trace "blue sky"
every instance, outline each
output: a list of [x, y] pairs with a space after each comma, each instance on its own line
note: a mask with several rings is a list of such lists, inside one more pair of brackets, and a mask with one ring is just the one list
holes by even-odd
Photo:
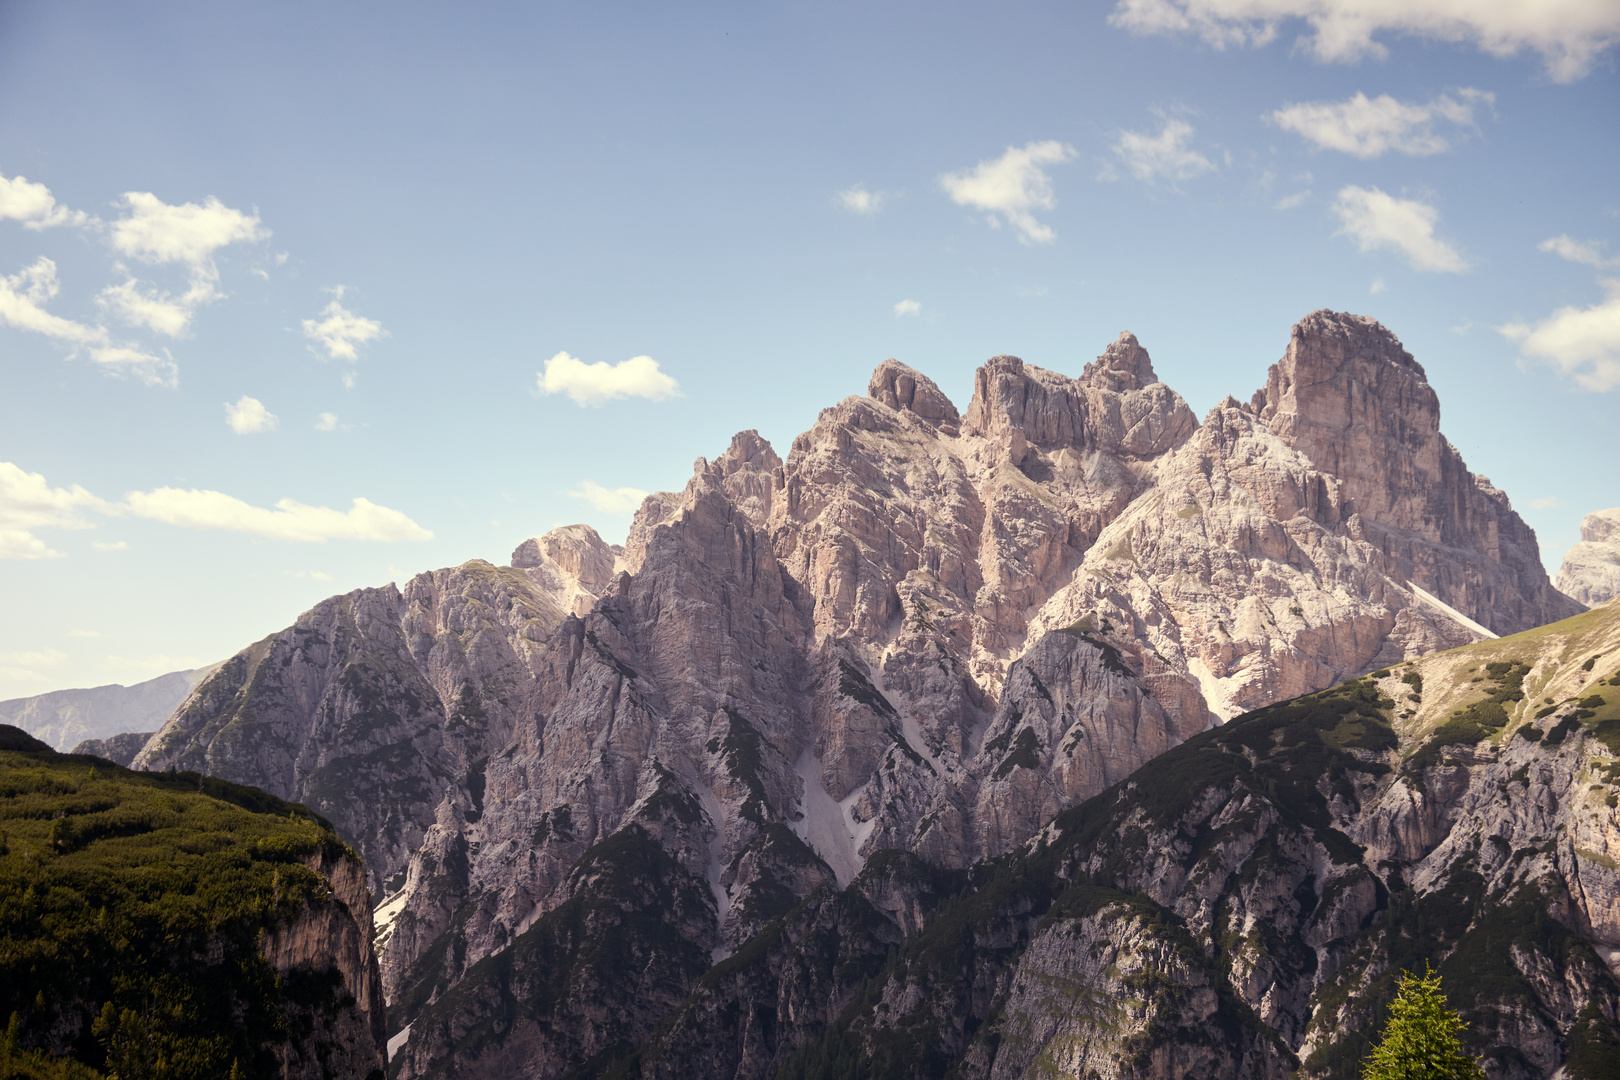
[[1620, 273], [1620, 5], [1608, 0], [1513, 5], [1502, 0], [1130, 0], [1103, 4], [485, 5], [471, 14], [444, 5], [0, 3], [0, 596], [0, 698], [154, 675], [220, 658], [285, 625], [322, 597], [478, 557], [503, 562], [522, 538], [577, 520], [622, 540], [636, 492], [676, 488], [739, 429], [756, 427], [785, 455], [793, 437], [891, 355], [925, 371], [965, 407], [975, 366], [1001, 352], [1072, 375], [1127, 328], [1200, 415], [1227, 394], [1248, 398], [1304, 313], [1326, 306], [1382, 319], [1425, 366], [1442, 400], [1442, 426], [1472, 467], [1508, 491], [1555, 569], [1586, 511], [1619, 504]]

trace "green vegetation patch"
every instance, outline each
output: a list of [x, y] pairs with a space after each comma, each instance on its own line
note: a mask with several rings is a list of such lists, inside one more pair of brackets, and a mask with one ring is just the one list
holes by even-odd
[[324, 818], [255, 789], [187, 773], [139, 774], [94, 757], [57, 754], [14, 728], [0, 727], [0, 1015], [15, 1021], [6, 1045], [17, 1075], [89, 1076], [36, 1055], [70, 1058], [88, 1069], [114, 1072], [123, 1080], [158, 1076], [201, 1080], [282, 1075], [271, 1047], [306, 1033], [308, 1012], [322, 997], [294, 979], [278, 977], [259, 953], [261, 937], [312, 906], [333, 902], [325, 879], [302, 862], [311, 855], [348, 852]]
[[1439, 763], [1444, 748], [1453, 745], [1471, 745], [1499, 733], [1510, 722], [1506, 706], [1524, 699], [1523, 681], [1531, 669], [1529, 665], [1515, 660], [1489, 662], [1485, 667], [1483, 679], [1495, 684], [1484, 699], [1454, 711], [1407, 760], [1407, 768], [1415, 772]]

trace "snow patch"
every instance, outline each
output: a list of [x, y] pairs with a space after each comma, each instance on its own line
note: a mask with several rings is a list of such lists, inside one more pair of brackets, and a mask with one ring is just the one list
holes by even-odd
[[844, 800], [844, 804], [834, 801], [824, 786], [822, 761], [807, 747], [795, 763], [795, 770], [804, 782], [804, 794], [801, 804], [802, 818], [792, 826], [798, 836], [813, 848], [832, 870], [840, 888], [846, 887], [864, 866], [864, 858], [858, 854], [860, 845], [875, 824], [875, 820], [855, 827], [851, 813], [855, 794]]
[[374, 937], [375, 948], [380, 948], [390, 935], [394, 923], [405, 908], [407, 896], [406, 889], [402, 888], [391, 896], [385, 898], [373, 911]]
[[387, 1058], [390, 1062], [397, 1052], [405, 1045], [408, 1040], [412, 1025], [407, 1025], [395, 1035], [387, 1040], [386, 1047]]
[[1407, 586], [1418, 598], [1451, 618], [1469, 630], [1487, 639], [1498, 639], [1498, 635], [1482, 625], [1468, 618], [1460, 612], [1411, 582], [1407, 582]]
[[1222, 679], [1217, 678], [1207, 664], [1201, 658], [1195, 658], [1188, 661], [1188, 671], [1198, 680], [1201, 692], [1208, 707], [1223, 723], [1241, 714], [1244, 710], [1231, 701], [1230, 694]]
[[[891, 706], [896, 708], [901, 720], [902, 736], [909, 747], [915, 752], [929, 761], [936, 775], [944, 778], [947, 768], [931, 750], [916, 719], [908, 710], [900, 709], [889, 696], [883, 678], [881, 661], [871, 669], [870, 680], [876, 689]], [[887, 657], [887, 649], [883, 657]]]
[[[724, 808], [716, 793], [706, 785], [694, 785], [705, 813], [709, 816], [714, 828], [714, 835], [709, 844], [709, 858], [706, 875], [707, 881], [716, 902], [718, 925], [722, 933], [731, 914], [732, 904], [728, 891], [722, 883], [722, 867]], [[718, 963], [730, 955], [730, 949], [721, 943], [711, 951], [711, 963]]]

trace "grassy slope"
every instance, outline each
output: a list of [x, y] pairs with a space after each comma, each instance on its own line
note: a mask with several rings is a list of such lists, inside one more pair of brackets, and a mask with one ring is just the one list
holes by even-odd
[[279, 1071], [267, 1046], [299, 1034], [289, 1016], [329, 995], [329, 988], [279, 977], [259, 955], [260, 936], [311, 904], [328, 902], [329, 887], [301, 861], [316, 852], [343, 848], [326, 822], [309, 811], [257, 790], [189, 774], [137, 774], [97, 758], [57, 754], [16, 728], [0, 727], [0, 1016], [12, 1022], [0, 1050], [23, 1075], [79, 1075], [61, 1057], [132, 1080], [143, 1075], [182, 1077], [272, 1076]]

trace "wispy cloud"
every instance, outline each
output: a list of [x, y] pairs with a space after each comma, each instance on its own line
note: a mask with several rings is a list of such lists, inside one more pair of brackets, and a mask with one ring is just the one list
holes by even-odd
[[1540, 361], [1589, 390], [1605, 392], [1620, 388], [1620, 280], [1605, 280], [1603, 284], [1606, 294], [1604, 301], [1584, 308], [1572, 306], [1557, 309], [1548, 317], [1533, 323], [1515, 322], [1498, 327], [1498, 332], [1518, 343], [1522, 355]]
[[[224, 530], [295, 542], [323, 542], [330, 539], [392, 542], [432, 540], [433, 534], [400, 512], [357, 497], [347, 511], [307, 505], [288, 498], [278, 501], [273, 509], [258, 507], [219, 491], [163, 487], [147, 492], [129, 492], [121, 503], [101, 499], [82, 487], [54, 488], [42, 474], [29, 473], [11, 462], [0, 462], [0, 558], [30, 559], [62, 557], [32, 533], [42, 529], [83, 529], [93, 527], [86, 513], [115, 517], [132, 516], [198, 530]], [[123, 550], [121, 542], [95, 545], [101, 550]]]
[[326, 572], [309, 570], [289, 570], [283, 572], [288, 576], [299, 579], [307, 579], [326, 582], [332, 580], [332, 575]]
[[1310, 197], [1312, 192], [1308, 189], [1284, 197], [1275, 204], [1275, 209], [1282, 211], [1292, 210], [1304, 204]]
[[107, 332], [99, 326], [91, 327], [53, 314], [45, 310], [44, 305], [58, 295], [60, 289], [55, 262], [47, 257], [41, 257], [14, 276], [0, 276], [0, 324], [46, 336], [72, 345], [105, 345], [108, 340]]
[[904, 299], [893, 305], [895, 317], [914, 316], [920, 315], [921, 307], [920, 302], [909, 299]]
[[41, 670], [59, 666], [68, 659], [67, 654], [55, 649], [48, 648], [41, 650], [31, 650], [0, 653], [0, 677], [15, 681], [32, 680], [36, 681], [47, 677]]
[[87, 510], [106, 511], [107, 504], [82, 487], [53, 488], [42, 474], [27, 472], [12, 462], [0, 462], [0, 559], [34, 559], [63, 557], [31, 533], [37, 529], [85, 529], [93, 526], [83, 512]]
[[1341, 189], [1333, 209], [1343, 225], [1336, 235], [1348, 235], [1357, 241], [1362, 252], [1386, 248], [1403, 253], [1413, 268], [1424, 271], [1460, 273], [1468, 269], [1468, 264], [1452, 246], [1434, 235], [1439, 213], [1433, 206], [1414, 200], [1396, 198], [1379, 189], [1348, 186]]
[[318, 318], [301, 320], [303, 335], [323, 348], [329, 358], [353, 362], [359, 359], [358, 347], [388, 335], [378, 321], [358, 315], [344, 307], [341, 302], [347, 287], [337, 286], [332, 290], [334, 297], [320, 312]]
[[1027, 244], [1050, 243], [1056, 238], [1053, 230], [1035, 218], [1032, 211], [1053, 209], [1056, 204], [1051, 179], [1043, 167], [1064, 162], [1077, 156], [1072, 147], [1057, 141], [1048, 140], [1009, 148], [998, 158], [982, 161], [970, 169], [942, 176], [939, 183], [954, 203], [987, 212], [987, 222], [998, 227], [1004, 221], [1018, 231], [1020, 241]]
[[90, 546], [97, 551], [108, 552], [115, 552], [129, 550], [128, 542], [122, 541], [108, 542], [100, 541], [91, 541]]
[[565, 352], [559, 352], [546, 361], [544, 370], [537, 374], [537, 386], [545, 394], [564, 393], [580, 406], [598, 406], [610, 400], [631, 397], [660, 401], [680, 394], [677, 380], [659, 370], [659, 364], [649, 356], [637, 356], [610, 366], [602, 360], [588, 365]]
[[109, 238], [113, 248], [123, 255], [151, 265], [180, 264], [188, 269], [188, 291], [172, 303], [190, 310], [221, 297], [218, 287], [219, 272], [214, 257], [221, 248], [237, 242], [258, 242], [269, 238], [272, 231], [263, 227], [256, 212], [250, 214], [226, 206], [213, 196], [200, 203], [167, 204], [150, 192], [125, 192], [121, 202], [126, 214], [111, 224]]
[[1469, 44], [1502, 58], [1527, 49], [1539, 53], [1554, 81], [1569, 82], [1586, 75], [1599, 55], [1620, 41], [1620, 6], [1605, 2], [1527, 3], [1516, 0], [1404, 0], [1398, 3], [1373, 0], [1120, 0], [1109, 19], [1110, 24], [1141, 34], [1194, 34], [1214, 48], [1267, 45], [1276, 39], [1284, 23], [1302, 19], [1312, 30], [1298, 42], [1323, 62], [1349, 62], [1386, 55], [1387, 49], [1374, 35], [1393, 34]]
[[1392, 151], [1412, 156], [1423, 156], [1443, 152], [1452, 146], [1451, 137], [1434, 130], [1437, 120], [1465, 127], [1474, 126], [1474, 106], [1493, 104], [1494, 94], [1468, 87], [1456, 91], [1456, 96], [1441, 95], [1426, 104], [1404, 103], [1386, 94], [1372, 99], [1359, 92], [1345, 101], [1290, 104], [1267, 115], [1265, 119], [1281, 128], [1297, 133], [1319, 147], [1339, 151], [1363, 159], [1372, 159]]
[[330, 412], [324, 412], [319, 414], [314, 426], [317, 431], [324, 432], [334, 432], [340, 429], [339, 417], [335, 414]]
[[1564, 233], [1541, 242], [1538, 246], [1539, 251], [1555, 254], [1566, 260], [1600, 269], [1620, 266], [1620, 257], [1605, 257], [1602, 250], [1605, 245], [1603, 241], [1578, 241]]
[[331, 539], [388, 542], [427, 541], [434, 535], [400, 512], [357, 497], [348, 511], [307, 505], [291, 499], [278, 500], [273, 509], [258, 507], [218, 491], [162, 487], [149, 492], [130, 492], [119, 508], [132, 515], [197, 530], [220, 530], [247, 533], [270, 539], [298, 542], [324, 542]]
[[1114, 153], [1136, 179], [1151, 182], [1160, 180], [1172, 182], [1187, 180], [1214, 169], [1214, 164], [1202, 154], [1190, 148], [1194, 130], [1185, 120], [1161, 114], [1162, 126], [1157, 134], [1121, 131], [1112, 148]]
[[238, 434], [251, 434], [273, 431], [279, 424], [278, 418], [268, 410], [260, 400], [244, 394], [234, 403], [227, 402], [224, 406], [228, 425]]
[[109, 345], [90, 349], [92, 360], [109, 374], [132, 377], [148, 385], [175, 388], [178, 384], [178, 365], [166, 348], [162, 357], [144, 351], [137, 347], [122, 345]]
[[128, 325], [147, 328], [170, 337], [179, 337], [187, 331], [194, 313], [194, 307], [152, 287], [147, 287], [133, 277], [129, 277], [123, 284], [106, 287], [97, 297], [98, 304], [106, 311]]
[[566, 493], [569, 497], [586, 501], [594, 509], [601, 513], [616, 514], [633, 513], [648, 496], [646, 491], [630, 487], [608, 489], [588, 479], [580, 483], [575, 490]]
[[861, 184], [857, 184], [852, 187], [838, 192], [834, 201], [844, 209], [858, 214], [867, 215], [875, 214], [888, 197], [886, 193], [869, 191]]
[[1564, 501], [1556, 497], [1543, 497], [1530, 500], [1527, 505], [1532, 509], [1539, 510], [1562, 508], [1566, 505]]

